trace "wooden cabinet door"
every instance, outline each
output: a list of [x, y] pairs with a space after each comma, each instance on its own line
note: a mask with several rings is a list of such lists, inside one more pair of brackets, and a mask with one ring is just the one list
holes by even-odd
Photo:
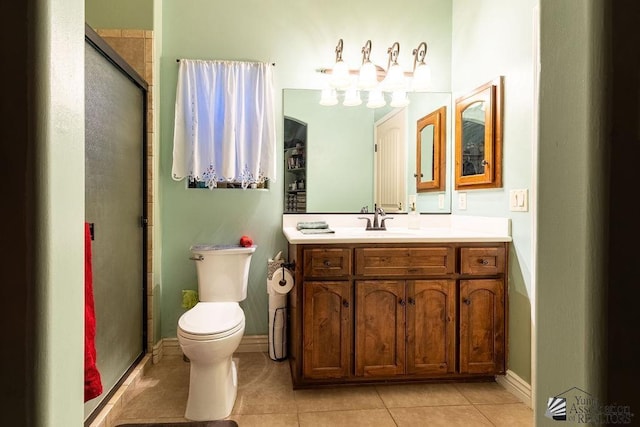
[[460, 372], [474, 374], [499, 374], [505, 372], [505, 318], [504, 285], [503, 280], [493, 279], [484, 279], [480, 280], [460, 280]]
[[455, 280], [446, 280], [416, 280], [407, 282], [407, 306], [406, 310], [407, 330], [406, 358], [408, 374], [445, 374], [455, 372], [455, 354], [456, 284]]
[[355, 285], [356, 314], [355, 319], [356, 328], [355, 372], [356, 376], [390, 376], [404, 374], [405, 354], [405, 285], [403, 281], [373, 280], [371, 281], [357, 281]]
[[340, 378], [350, 376], [351, 335], [352, 301], [351, 282], [347, 281], [323, 282], [304, 282], [303, 289], [304, 306], [303, 333], [304, 340], [303, 347], [303, 376], [307, 378]]

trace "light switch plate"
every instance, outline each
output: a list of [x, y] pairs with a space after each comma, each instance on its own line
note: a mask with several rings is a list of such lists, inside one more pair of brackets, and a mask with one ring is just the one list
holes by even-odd
[[466, 193], [462, 192], [460, 193], [458, 193], [458, 209], [461, 210], [466, 210], [467, 208], [467, 202]]
[[528, 211], [528, 189], [516, 189], [514, 190], [510, 190], [509, 196], [509, 205], [511, 211]]

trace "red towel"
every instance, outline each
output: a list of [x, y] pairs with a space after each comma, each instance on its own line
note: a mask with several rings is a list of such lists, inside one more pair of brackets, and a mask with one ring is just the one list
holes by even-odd
[[95, 342], [96, 322], [94, 305], [92, 277], [91, 232], [89, 223], [85, 223], [85, 350], [84, 373], [84, 400], [85, 402], [99, 396], [102, 392], [102, 386], [100, 374], [96, 365], [96, 355]]

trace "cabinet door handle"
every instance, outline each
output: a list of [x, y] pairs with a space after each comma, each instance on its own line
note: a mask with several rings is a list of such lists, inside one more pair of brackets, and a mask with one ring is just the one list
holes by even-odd
[[410, 297], [409, 299], [408, 297], [408, 303], [413, 306], [415, 306], [415, 304], [416, 304], [414, 299]]
[[470, 305], [471, 304], [471, 300], [467, 298], [463, 298], [463, 303], [467, 305]]
[[488, 265], [489, 263], [489, 261], [485, 259], [479, 259], [478, 262], [483, 265]]
[[346, 308], [350, 307], [349, 306], [349, 302], [345, 299], [343, 299], [343, 301], [342, 305]]
[[325, 265], [323, 266], [329, 267], [331, 266], [331, 262], [329, 260], [325, 260], [323, 264]]
[[404, 299], [401, 298], [399, 301], [399, 303], [401, 306], [405, 306], [406, 304], [404, 300]]

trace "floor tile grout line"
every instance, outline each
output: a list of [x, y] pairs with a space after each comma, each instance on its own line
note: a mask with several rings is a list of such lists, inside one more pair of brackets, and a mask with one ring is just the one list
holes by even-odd
[[391, 411], [387, 404], [380, 393], [379, 388], [378, 386], [374, 386], [374, 390], [375, 390], [378, 397], [383, 404], [385, 409], [389, 415], [396, 427], [398, 427], [398, 424]]
[[476, 405], [477, 404], [473, 404], [473, 406], [483, 418], [485, 418], [492, 426], [496, 427], [497, 425], [490, 419], [481, 411], [480, 410]]
[[473, 403], [465, 394], [460, 388], [457, 384], [454, 383], [452, 384], [458, 393], [463, 396], [463, 397], [469, 404], [473, 405]]
[[396, 427], [399, 427], [398, 423], [394, 417], [390, 410], [390, 408], [386, 408], [387, 411], [392, 420]]

